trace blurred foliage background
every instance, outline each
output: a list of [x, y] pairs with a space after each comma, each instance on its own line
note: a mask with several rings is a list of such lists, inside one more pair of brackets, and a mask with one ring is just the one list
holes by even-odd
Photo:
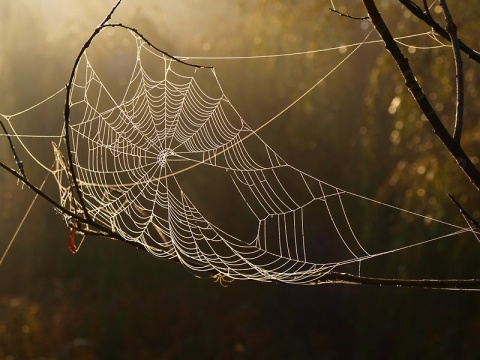
[[[266, 359], [419, 358], [432, 359], [475, 358], [480, 350], [480, 297], [476, 293], [331, 285], [312, 287], [236, 282], [224, 288], [210, 279], [197, 279], [175, 263], [161, 261], [121, 243], [98, 239], [88, 242], [75, 257], [67, 251], [68, 228], [47, 203], [38, 200], [0, 269], [0, 359], [180, 359]], [[453, 193], [476, 218], [480, 217], [478, 194], [457, 168], [456, 163], [437, 140], [408, 93], [394, 63], [381, 44], [363, 45], [356, 54], [285, 114], [258, 134], [290, 164], [323, 180], [356, 193], [454, 223], [465, 224], [446, 194]], [[330, 2], [309, 1], [197, 0], [173, 1], [125, 0], [112, 19], [136, 28], [161, 49], [173, 54], [203, 57], [277, 54], [342, 46], [362, 41], [371, 29], [369, 23], [341, 17], [329, 11]], [[0, 0], [0, 33], [2, 40], [0, 59], [0, 111], [6, 115], [20, 111], [58, 91], [68, 80], [73, 62], [85, 40], [113, 6], [115, 1]], [[197, 60], [214, 66], [225, 93], [249, 125], [255, 129], [283, 109], [334, 67], [351, 50], [343, 49], [299, 56], [235, 60]], [[479, 278], [480, 244], [466, 235], [401, 253], [390, 262], [373, 262], [368, 271], [377, 276]], [[444, 122], [453, 129], [455, 103], [453, 59], [450, 48], [422, 50], [423, 40], [411, 39], [405, 49], [420, 82]], [[396, 222], [380, 208], [351, 204], [352, 220], [373, 247], [378, 240], [400, 245], [419, 238], [425, 228], [408, 217]], [[0, 254], [4, 251], [34, 195], [5, 172], [0, 172]], [[479, 159], [480, 128], [476, 118], [480, 112], [478, 64], [464, 58], [467, 83], [464, 146], [475, 162]], [[449, 2], [461, 39], [475, 49], [480, 49], [478, 26], [480, 8], [476, 0]], [[58, 133], [62, 126], [63, 96], [43, 106], [18, 127], [32, 132]], [[393, 1], [381, 1], [381, 9], [395, 37], [430, 31]], [[222, 224], [226, 229], [243, 226], [225, 197]], [[359, 17], [366, 14], [359, 1], [334, 1], [338, 9]], [[6, 139], [0, 139], [1, 161], [14, 166]], [[31, 148], [47, 159], [53, 158], [51, 150], [31, 142]], [[99, 57], [116, 58], [107, 37]], [[33, 170], [29, 174], [35, 183], [41, 183], [44, 175]], [[442, 16], [434, 5], [432, 12], [442, 23]]]

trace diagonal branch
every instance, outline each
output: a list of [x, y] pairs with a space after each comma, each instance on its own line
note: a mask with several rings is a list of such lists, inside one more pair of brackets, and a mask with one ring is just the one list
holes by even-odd
[[427, 3], [427, 0], [421, 0], [423, 1], [424, 11], [424, 12], [429, 18], [433, 20], [432, 16], [431, 15], [429, 7]]
[[372, 22], [385, 44], [386, 49], [390, 52], [393, 58], [397, 64], [404, 78], [407, 87], [425, 116], [430, 123], [434, 132], [439, 138], [457, 162], [459, 166], [478, 190], [480, 190], [480, 173], [462, 148], [459, 142], [451, 136], [428, 100], [423, 90], [417, 80], [409, 64], [408, 59], [404, 56], [385, 23], [376, 5], [374, 0], [362, 0], [368, 12]]
[[462, 206], [459, 202], [453, 195], [449, 194], [448, 195], [449, 197], [455, 204], [459, 209], [461, 214], [469, 221], [478, 229], [480, 230], [480, 223], [471, 216]]
[[11, 139], [11, 137], [7, 130], [2, 121], [0, 121], [0, 125], [2, 128], [7, 138], [14, 157], [16, 163], [22, 176], [26, 179], [26, 174], [24, 168], [23, 163], [20, 159], [17, 153], [13, 143]]
[[54, 208], [59, 210], [59, 211], [79, 220], [81, 221], [84, 220], [76, 214], [65, 208], [56, 201], [50, 197], [37, 187], [30, 182], [27, 178], [18, 172], [12, 169], [0, 161], [0, 167], [2, 168], [14, 176], [34, 192], [49, 202]]

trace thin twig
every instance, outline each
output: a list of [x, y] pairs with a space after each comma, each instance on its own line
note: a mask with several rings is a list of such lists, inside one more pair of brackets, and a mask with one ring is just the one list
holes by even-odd
[[427, 0], [423, 0], [424, 12], [429, 18], [433, 20], [432, 16], [431, 15], [429, 7], [427, 3]]
[[316, 285], [328, 283], [338, 284], [361, 285], [390, 286], [401, 287], [418, 288], [442, 290], [480, 290], [480, 279], [449, 279], [445, 280], [431, 279], [397, 279], [383, 278], [369, 277], [337, 272], [332, 272], [324, 275], [320, 280], [311, 282], [311, 285]]
[[464, 103], [464, 84], [463, 63], [459, 46], [459, 42], [457, 34], [457, 27], [449, 10], [446, 0], [440, 0], [440, 4], [442, 8], [446, 21], [446, 29], [449, 34], [452, 45], [455, 65], [456, 91], [457, 96], [456, 109], [456, 118], [453, 136], [456, 141], [460, 143], [463, 125]]
[[182, 64], [196, 68], [203, 69], [212, 69], [214, 66], [207, 66], [190, 63], [180, 59], [159, 48], [154, 45], [142, 34], [135, 28], [119, 23], [113, 23], [109, 24], [105, 24], [101, 26], [104, 28], [109, 27], [115, 28], [113, 27], [120, 27], [128, 30], [134, 33], [138, 36], [147, 44], [152, 48], [166, 56], [171, 59]]
[[472, 217], [462, 206], [454, 196], [450, 194], [448, 194], [449, 197], [455, 204], [459, 209], [461, 214], [466, 218], [478, 229], [480, 229], [480, 222], [479, 222]]
[[21, 173], [24, 178], [27, 178], [24, 168], [23, 163], [20, 159], [17, 153], [13, 143], [11, 139], [11, 137], [8, 132], [2, 121], [0, 119], [0, 125], [2, 128], [7, 138], [14, 157], [14, 158]]
[[82, 218], [65, 208], [60, 204], [47, 195], [41, 190], [31, 183], [30, 183], [28, 179], [21, 174], [4, 164], [4, 163], [0, 162], [0, 167], [13, 175], [24, 184], [37, 194], [46, 200], [57, 209], [61, 212], [73, 217], [80, 221], [85, 220]]
[[370, 19], [369, 16], [362, 17], [358, 17], [354, 16], [344, 13], [332, 8], [329, 8], [330, 11], [335, 13], [341, 16], [346, 17], [350, 19], [357, 20], [368, 20]]

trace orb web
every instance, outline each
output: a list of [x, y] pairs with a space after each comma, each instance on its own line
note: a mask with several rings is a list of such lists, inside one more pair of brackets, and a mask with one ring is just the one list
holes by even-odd
[[[126, 87], [118, 94], [103, 82], [85, 52], [79, 63], [73, 84], [70, 106], [72, 114], [68, 129], [70, 139], [72, 164], [86, 211], [92, 219], [117, 233], [126, 241], [139, 244], [157, 257], [175, 259], [194, 272], [208, 271], [235, 279], [305, 283], [318, 280], [334, 269], [353, 264], [399, 249], [368, 250], [357, 234], [345, 204], [347, 198], [355, 195], [311, 176], [288, 164], [251, 129], [229, 101], [213, 68], [194, 68], [153, 49], [140, 37], [132, 33], [136, 44], [131, 74]], [[82, 211], [82, 206], [72, 193], [70, 184], [58, 176], [63, 204], [75, 211]], [[235, 207], [233, 219], [222, 227], [222, 210], [213, 204], [228, 193], [230, 207]], [[238, 221], [243, 222], [248, 229], [236, 231], [225, 228]], [[70, 171], [63, 161], [60, 167], [66, 174]], [[312, 221], [321, 227], [312, 231]], [[322, 233], [328, 234], [329, 239], [322, 238]]]

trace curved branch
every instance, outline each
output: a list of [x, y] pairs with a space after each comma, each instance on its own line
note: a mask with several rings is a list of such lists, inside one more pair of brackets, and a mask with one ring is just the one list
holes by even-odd
[[70, 116], [70, 107], [71, 89], [78, 65], [82, 56], [89, 46], [96, 35], [98, 35], [105, 25], [111, 18], [114, 12], [123, 0], [119, 0], [107, 15], [100, 25], [96, 27], [92, 34], [82, 47], [74, 63], [69, 81], [66, 86], [66, 95], [64, 115], [65, 127], [65, 140], [67, 149], [70, 171], [76, 192], [85, 217], [88, 221], [92, 221], [88, 211], [81, 191], [79, 191], [79, 185], [76, 174], [71, 150], [69, 130]]
[[114, 28], [115, 27], [120, 27], [130, 31], [134, 33], [139, 37], [147, 44], [152, 48], [166, 56], [171, 59], [182, 64], [196, 68], [203, 69], [213, 69], [213, 66], [207, 66], [190, 63], [180, 59], [159, 48], [154, 45], [142, 34], [135, 28], [119, 23], [114, 23], [110, 24], [106, 24], [102, 25], [103, 28], [110, 27]]
[[457, 34], [457, 27], [453, 20], [452, 16], [447, 5], [446, 0], [440, 0], [440, 4], [443, 10], [446, 21], [446, 28], [451, 40], [453, 51], [455, 65], [456, 89], [457, 98], [456, 107], [456, 118], [453, 137], [458, 142], [460, 143], [463, 124], [464, 102], [464, 85], [463, 64], [461, 54], [459, 47], [459, 42]]
[[86, 220], [90, 223], [92, 221], [86, 205], [80, 188], [75, 169], [72, 152], [70, 136], [69, 130], [70, 126], [70, 103], [72, 87], [77, 68], [82, 56], [89, 47], [96, 36], [104, 29], [110, 27], [120, 27], [129, 30], [137, 35], [151, 47], [168, 57], [180, 63], [197, 68], [213, 68], [206, 66], [198, 65], [189, 63], [177, 58], [162, 50], [156, 47], [149, 41], [136, 29], [119, 23], [113, 24], [108, 24], [113, 14], [122, 1], [123, 0], [119, 0], [100, 24], [100, 25], [96, 27], [92, 34], [84, 44], [81, 49], [74, 63], [70, 77], [70, 78], [66, 86], [66, 94], [64, 115], [65, 127], [65, 139], [67, 150], [68, 161], [71, 175], [72, 181]]
[[343, 17], [347, 17], [347, 18], [355, 20], [369, 20], [369, 18], [368, 16], [360, 17], [350, 15], [339, 11], [333, 8], [329, 8], [330, 11], [335, 13]]

